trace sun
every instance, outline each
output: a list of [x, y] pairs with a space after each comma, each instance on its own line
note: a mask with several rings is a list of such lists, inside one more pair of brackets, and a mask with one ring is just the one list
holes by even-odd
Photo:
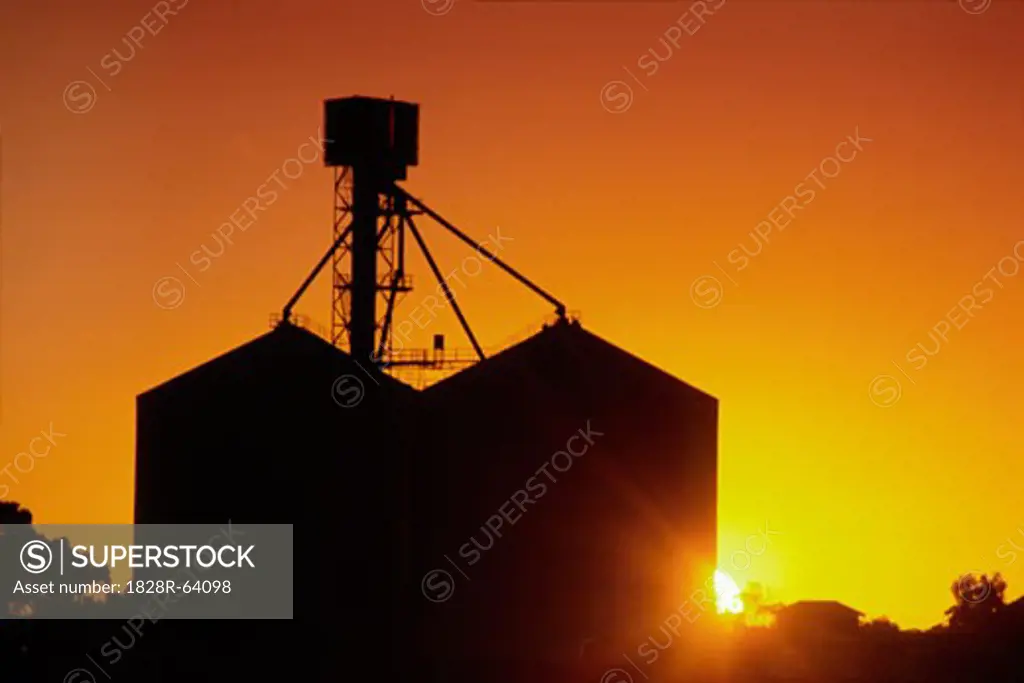
[[734, 580], [725, 572], [721, 570], [716, 570], [713, 577], [714, 591], [716, 599], [716, 606], [718, 614], [741, 614], [744, 610], [743, 602], [740, 597], [740, 589]]

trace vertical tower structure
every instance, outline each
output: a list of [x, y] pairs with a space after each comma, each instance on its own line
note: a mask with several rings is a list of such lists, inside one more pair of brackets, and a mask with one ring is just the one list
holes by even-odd
[[[335, 169], [334, 238], [339, 243], [333, 255], [331, 341], [339, 347], [346, 338], [352, 356], [359, 359], [383, 358], [389, 349], [389, 315], [377, 318], [377, 299], [379, 294], [386, 294], [387, 311], [393, 310], [397, 296], [410, 290], [405, 275], [400, 225], [396, 218], [400, 213], [402, 199], [396, 195], [394, 182], [407, 178], [407, 167], [418, 165], [418, 105], [402, 101], [355, 96], [325, 101], [324, 164]], [[384, 272], [379, 272], [379, 264], [386, 266]]]

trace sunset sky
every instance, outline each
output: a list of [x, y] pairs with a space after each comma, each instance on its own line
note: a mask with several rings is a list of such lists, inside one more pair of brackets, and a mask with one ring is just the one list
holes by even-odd
[[[360, 93], [420, 102], [420, 162], [405, 186], [473, 236], [506, 235], [502, 256], [582, 314], [583, 326], [721, 399], [719, 566], [740, 582], [761, 581], [772, 600], [835, 599], [911, 628], [940, 622], [955, 576], [966, 571], [1003, 571], [1012, 598], [1024, 592], [1024, 539], [1021, 403], [1024, 277], [1013, 249], [1024, 236], [1024, 88], [1024, 3], [1002, 0], [884, 2], [707, 0], [696, 14], [688, 2], [574, 2], [166, 0], [155, 16], [150, 0], [42, 1], [0, 5], [0, 128], [3, 134], [3, 189], [0, 465], [0, 484], [43, 523], [131, 522], [135, 395], [263, 332], [327, 247], [331, 236], [332, 175], [318, 162], [291, 167], [274, 203], [208, 262], [191, 256], [204, 247], [218, 253], [214, 231], [319, 131], [323, 99]], [[538, 323], [551, 307], [493, 268], [465, 280], [465, 311], [484, 346], [494, 346]], [[470, 251], [421, 220], [441, 267], [455, 270]], [[301, 301], [297, 310], [328, 324], [330, 302], [326, 276]], [[455, 317], [443, 314], [422, 330], [418, 344], [438, 332], [464, 347]], [[284, 453], [264, 468], [313, 468], [317, 454]], [[52, 426], [54, 443], [45, 458], [15, 457]], [[792, 195], [800, 203], [790, 219], [778, 206]], [[429, 270], [416, 264], [418, 283], [430, 282]], [[406, 312], [433, 286], [408, 297]], [[268, 496], [302, 496], [302, 491], [267, 491]], [[744, 560], [743, 544], [762, 553]], [[771, 545], [757, 539], [769, 526]]]

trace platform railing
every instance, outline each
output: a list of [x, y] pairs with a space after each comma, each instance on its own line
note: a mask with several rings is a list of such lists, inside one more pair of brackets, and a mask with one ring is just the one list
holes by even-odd
[[[421, 389], [454, 373], [463, 368], [473, 364], [479, 360], [474, 349], [467, 347], [458, 347], [451, 349], [401, 349], [394, 351], [384, 359], [384, 364], [396, 378], [400, 375], [407, 382]], [[556, 324], [560, 318], [555, 314], [549, 314], [507, 337], [499, 344], [485, 348], [485, 355], [488, 357], [528, 339], [549, 326]], [[307, 314], [294, 314], [290, 320], [293, 325], [310, 331], [329, 343], [333, 343], [328, 328]], [[273, 329], [282, 323], [282, 315], [278, 312], [270, 314], [270, 325]], [[579, 322], [581, 318], [579, 311], [570, 311], [567, 316], [570, 321]]]

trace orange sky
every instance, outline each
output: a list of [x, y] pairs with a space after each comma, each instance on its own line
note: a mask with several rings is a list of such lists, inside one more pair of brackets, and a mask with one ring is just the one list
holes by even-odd
[[[974, 15], [952, 2], [780, 2], [707, 0], [698, 20], [685, 3], [488, 3], [403, 0], [297, 2], [168, 0], [158, 9], [179, 8], [161, 23], [149, 2], [44, 0], [0, 7], [0, 123], [4, 136], [2, 395], [0, 482], [43, 523], [131, 521], [135, 394], [263, 332], [330, 242], [331, 175], [317, 163], [306, 166], [258, 219], [202, 271], [189, 259], [230, 215], [318, 129], [323, 98], [359, 93], [421, 102], [421, 167], [411, 170], [408, 188], [481, 239], [501, 226], [507, 259], [583, 314], [584, 326], [721, 398], [720, 565], [738, 580], [763, 580], [773, 599], [834, 598], [907, 626], [930, 626], [950, 603], [949, 584], [963, 570], [1003, 570], [1014, 597], [1024, 591], [1024, 564], [1008, 554], [1008, 538], [1024, 549], [1018, 388], [1024, 374], [1017, 338], [1024, 326], [1024, 278], [989, 273], [1023, 236], [1022, 4], [1003, 0]], [[497, 272], [466, 280], [465, 311], [485, 346], [499, 343], [548, 313], [550, 308]], [[846, 139], [857, 131], [871, 141], [815, 188], [817, 194], [747, 262], [735, 250], [757, 251], [754, 231]], [[728, 559], [768, 523], [772, 544], [740, 572]], [[169, 275], [182, 278], [185, 299], [171, 311], [154, 305], [153, 285]], [[428, 227], [435, 254], [448, 271], [470, 252]], [[299, 310], [329, 323], [329, 292], [322, 280], [299, 305]], [[45, 458], [14, 460], [50, 424], [60, 435]], [[458, 323], [445, 315], [422, 331], [446, 333], [459, 346]], [[300, 453], [263, 467], [314, 467]], [[973, 292], [970, 314], [948, 313]], [[918, 343], [935, 354], [912, 363]], [[938, 351], [929, 331], [948, 329]]]

